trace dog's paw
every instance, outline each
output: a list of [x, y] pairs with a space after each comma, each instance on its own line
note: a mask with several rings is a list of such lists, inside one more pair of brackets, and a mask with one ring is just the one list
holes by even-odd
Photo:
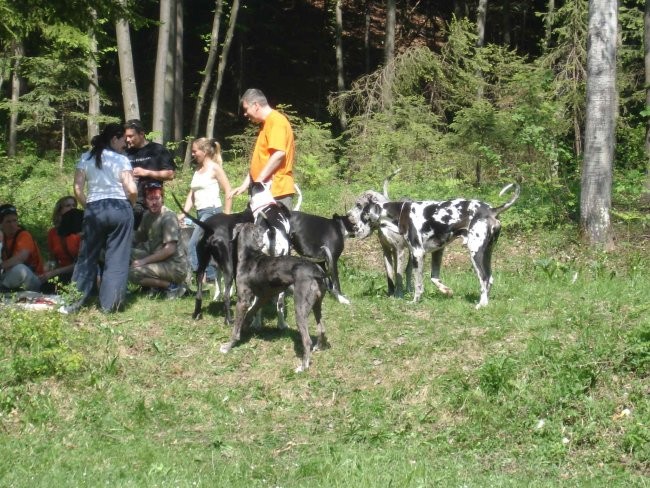
[[331, 347], [330, 343], [326, 340], [323, 340], [318, 342], [312, 347], [312, 351], [322, 351], [330, 348]]
[[202, 313], [197, 313], [192, 315], [193, 320], [201, 320], [203, 318]]
[[220, 352], [226, 354], [224, 353], [228, 353], [231, 349], [232, 346], [231, 343], [225, 343], [227, 344], [222, 344], [220, 348]]
[[350, 305], [350, 301], [344, 296], [339, 294], [337, 297], [339, 303], [347, 305]]
[[443, 295], [450, 297], [452, 297], [453, 293], [452, 289], [443, 284], [439, 279], [431, 278], [431, 281]]
[[280, 330], [287, 330], [288, 328], [288, 323], [284, 320], [278, 320], [277, 324], [277, 328]]
[[309, 364], [305, 365], [301, 364], [295, 369], [295, 373], [300, 373], [304, 372], [309, 368]]

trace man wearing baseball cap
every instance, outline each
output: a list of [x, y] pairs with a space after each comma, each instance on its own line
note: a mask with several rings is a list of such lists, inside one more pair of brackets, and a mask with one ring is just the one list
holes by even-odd
[[19, 226], [16, 206], [9, 204], [2, 204], [0, 208], [0, 237], [2, 262], [0, 264], [0, 286], [9, 290], [25, 289], [31, 291], [38, 291], [41, 286], [41, 281], [37, 276], [43, 273], [43, 262], [38, 246], [30, 233]]

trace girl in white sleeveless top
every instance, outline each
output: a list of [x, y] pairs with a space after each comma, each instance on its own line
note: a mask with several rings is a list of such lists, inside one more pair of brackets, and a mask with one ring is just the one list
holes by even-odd
[[[188, 213], [195, 206], [199, 220], [204, 221], [211, 216], [221, 212], [228, 214], [231, 212], [232, 200], [229, 196], [231, 189], [229, 181], [222, 166], [223, 164], [220, 145], [215, 140], [203, 137], [195, 140], [192, 144], [191, 153], [198, 165], [191, 182], [190, 189], [183, 208]], [[188, 250], [192, 271], [196, 272], [198, 265], [196, 246], [203, 234], [203, 230], [196, 225], [188, 245]], [[209, 266], [206, 272], [207, 281], [215, 280], [215, 270], [214, 266]], [[225, 203], [222, 208], [222, 202], [220, 196], [220, 190], [224, 193]], [[178, 220], [183, 220], [186, 216], [180, 212]]]

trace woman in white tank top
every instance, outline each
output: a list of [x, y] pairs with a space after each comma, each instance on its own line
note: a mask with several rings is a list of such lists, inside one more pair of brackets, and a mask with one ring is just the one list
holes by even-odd
[[[190, 189], [183, 208], [188, 213], [195, 206], [199, 220], [204, 221], [211, 216], [221, 212], [228, 214], [231, 212], [232, 199], [229, 195], [231, 188], [229, 181], [222, 166], [221, 149], [219, 144], [216, 140], [203, 137], [195, 140], [192, 144], [191, 153], [198, 165], [191, 182]], [[196, 272], [198, 265], [196, 246], [203, 234], [203, 230], [196, 225], [188, 244], [188, 251], [192, 271]], [[214, 266], [209, 266], [206, 272], [207, 281], [213, 281], [215, 277], [215, 270]], [[220, 196], [220, 190], [224, 193], [225, 203], [222, 208], [222, 202]], [[185, 214], [179, 213], [179, 220], [185, 219]]]

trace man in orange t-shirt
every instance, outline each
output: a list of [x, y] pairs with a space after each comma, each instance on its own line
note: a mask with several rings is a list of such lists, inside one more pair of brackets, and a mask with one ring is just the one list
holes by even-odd
[[0, 286], [11, 290], [23, 288], [30, 291], [38, 291], [41, 286], [41, 281], [37, 276], [43, 273], [43, 264], [39, 248], [29, 232], [19, 227], [16, 208], [9, 204], [0, 205], [0, 230], [3, 235], [2, 246], [2, 261], [0, 265]]
[[253, 152], [249, 173], [240, 186], [232, 190], [230, 194], [233, 197], [244, 193], [249, 187], [252, 182], [271, 182], [271, 192], [276, 201], [280, 201], [291, 210], [294, 191], [293, 167], [295, 148], [293, 132], [288, 120], [284, 115], [270, 107], [265, 96], [260, 90], [252, 88], [246, 91], [241, 99], [242, 107], [244, 114], [250, 121], [262, 125]]

